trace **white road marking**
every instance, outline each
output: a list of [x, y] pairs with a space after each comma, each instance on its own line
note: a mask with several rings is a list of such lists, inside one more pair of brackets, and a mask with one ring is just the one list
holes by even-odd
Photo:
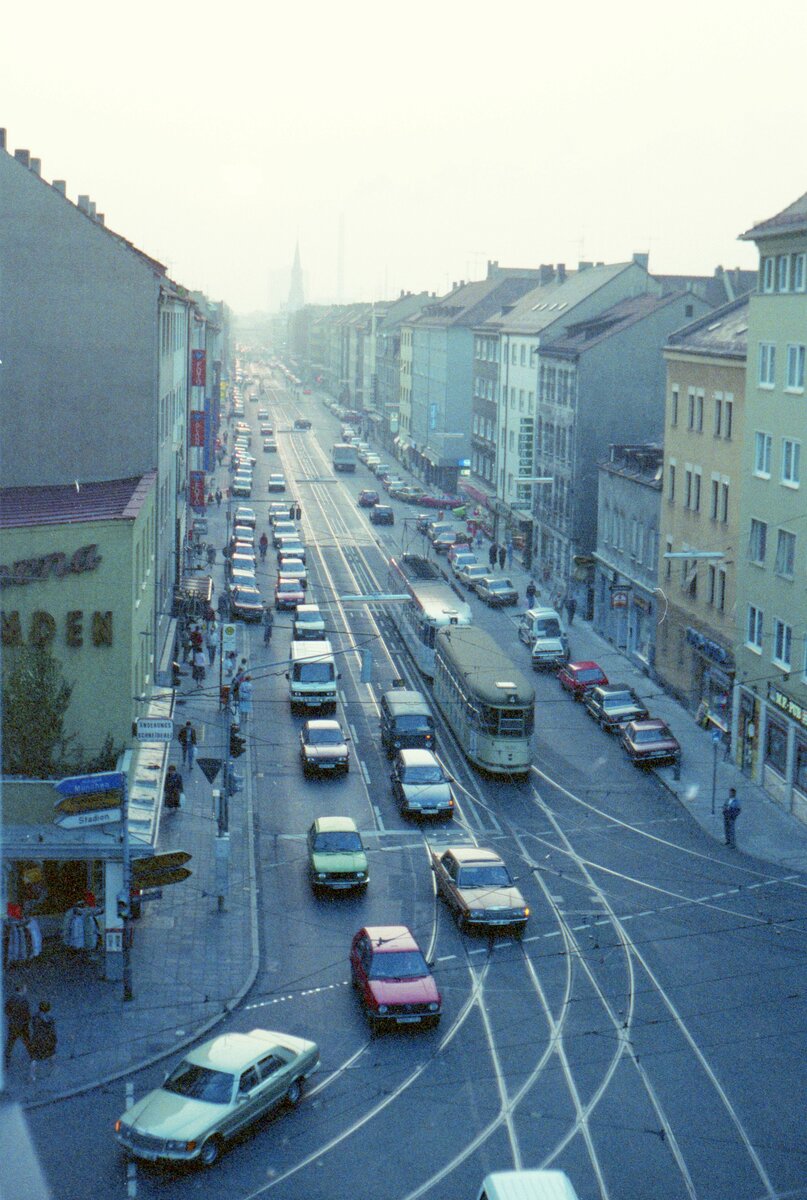
[[[380, 830], [384, 830], [384, 826], [382, 817], [379, 809], [377, 805], [373, 805], [373, 810], [375, 814], [378, 825]], [[394, 847], [382, 847], [382, 849], [397, 849]], [[369, 784], [369, 778], [368, 781]]]
[[371, 782], [369, 772], [367, 767], [364, 761], [360, 759], [360, 767], [366, 783], [369, 787]]

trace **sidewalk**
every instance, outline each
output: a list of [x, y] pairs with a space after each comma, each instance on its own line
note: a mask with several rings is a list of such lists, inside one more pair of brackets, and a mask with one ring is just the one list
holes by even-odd
[[[60, 1039], [56, 1057], [41, 1066], [36, 1083], [28, 1082], [28, 1057], [16, 1046], [6, 1082], [9, 1093], [30, 1109], [105, 1084], [177, 1052], [210, 1031], [238, 1004], [254, 982], [258, 968], [257, 898], [253, 838], [253, 802], [250, 773], [245, 770], [245, 789], [230, 807], [230, 849], [229, 890], [223, 913], [219, 912], [215, 886], [214, 840], [216, 828], [211, 799], [212, 786], [221, 785], [221, 774], [211, 786], [199, 767], [181, 768], [181, 748], [175, 741], [170, 759], [182, 770], [188, 806], [179, 811], [162, 811], [158, 843], [159, 851], [182, 849], [192, 854], [190, 879], [163, 889], [162, 898], [142, 904], [142, 916], [133, 923], [132, 971], [134, 1000], [123, 1002], [122, 983], [100, 979], [101, 961], [54, 946], [7, 978], [8, 985], [17, 977], [26, 981], [31, 999], [50, 998]], [[201, 690], [194, 688], [189, 666], [185, 666], [174, 714], [176, 729], [189, 718], [199, 731], [198, 755], [221, 757], [223, 733], [218, 708], [218, 659]], [[217, 564], [211, 569], [217, 596], [224, 585], [221, 549], [225, 540], [225, 508], [209, 510], [209, 539], [217, 548]]]

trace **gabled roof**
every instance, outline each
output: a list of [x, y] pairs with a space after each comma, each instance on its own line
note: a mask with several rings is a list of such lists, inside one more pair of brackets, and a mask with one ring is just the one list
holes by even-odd
[[132, 520], [136, 518], [156, 479], [156, 472], [149, 472], [141, 476], [111, 481], [40, 487], [27, 487], [0, 489], [0, 528], [12, 528], [112, 520]]
[[746, 360], [749, 301], [749, 296], [743, 296], [705, 315], [675, 331], [668, 338], [665, 349], [681, 351], [692, 354], [727, 357], [742, 360]]
[[542, 344], [542, 353], [579, 354], [617, 335], [661, 309], [681, 299], [682, 292], [661, 297], [653, 294], [644, 294], [622, 300], [606, 310], [579, 322], [569, 324], [555, 340], [551, 338]]
[[582, 300], [593, 294], [627, 269], [637, 267], [633, 261], [593, 267], [567, 275], [563, 281], [556, 280], [533, 288], [521, 297], [510, 312], [492, 314], [486, 325], [511, 333], [521, 334], [540, 333]]
[[525, 269], [523, 275], [510, 275], [462, 284], [433, 303], [426, 305], [422, 311], [407, 322], [421, 326], [471, 326], [480, 324], [507, 304], [516, 301], [534, 285], [538, 272]]
[[790, 205], [774, 216], [755, 225], [743, 233], [739, 235], [740, 240], [749, 240], [754, 241], [789, 233], [802, 232], [807, 232], [807, 192]]

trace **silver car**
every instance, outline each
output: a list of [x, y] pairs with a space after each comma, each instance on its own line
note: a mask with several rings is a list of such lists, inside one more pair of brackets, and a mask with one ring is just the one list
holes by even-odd
[[451, 777], [446, 775], [432, 750], [416, 748], [399, 749], [395, 757], [391, 777], [393, 793], [403, 812], [409, 814], [441, 816], [448, 818], [453, 816], [455, 802], [450, 785]]

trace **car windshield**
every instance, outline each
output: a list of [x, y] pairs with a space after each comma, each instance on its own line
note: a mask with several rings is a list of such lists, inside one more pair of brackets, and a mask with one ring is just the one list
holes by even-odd
[[484, 576], [486, 569], [480, 564], [470, 564], [464, 571], [470, 575], [477, 576]]
[[[535, 636], [544, 638], [560, 637], [561, 631], [558, 620], [554, 618], [540, 620], [535, 623]], [[593, 678], [599, 673], [595, 672]]]
[[638, 743], [649, 743], [670, 738], [670, 734], [666, 727], [660, 728], [640, 729], [633, 731], [633, 740]]
[[414, 714], [396, 716], [395, 722], [396, 728], [407, 733], [416, 732], [427, 732], [431, 730], [433, 724], [430, 719], [420, 715]]
[[511, 881], [506, 867], [502, 864], [492, 864], [484, 866], [469, 866], [461, 869], [458, 882], [460, 887], [467, 888], [496, 888], [510, 885]]
[[360, 852], [363, 848], [358, 832], [352, 831], [332, 831], [320, 833], [315, 838], [313, 848], [316, 853], [343, 853]]
[[419, 950], [382, 952], [374, 954], [369, 979], [382, 980], [420, 978], [430, 973], [422, 954]]
[[440, 766], [436, 765], [427, 765], [413, 766], [406, 768], [403, 774], [403, 781], [408, 784], [412, 783], [419, 784], [427, 784], [443, 782], [443, 776]]
[[281, 592], [285, 592], [298, 593], [300, 590], [298, 582], [293, 579], [284, 579], [279, 582], [278, 589]]
[[299, 663], [294, 666], [293, 677], [295, 681], [307, 683], [318, 683], [331, 682], [334, 677], [334, 669], [332, 663], [324, 662], [322, 663]]
[[610, 708], [623, 707], [627, 705], [632, 705], [636, 702], [629, 692], [623, 692], [605, 696], [603, 700], [603, 707]]
[[601, 672], [595, 668], [591, 668], [587, 669], [579, 670], [573, 672], [573, 675], [576, 680], [580, 682], [591, 682], [601, 678]]
[[507, 580], [495, 579], [489, 584], [490, 590], [512, 590], [512, 586]]
[[298, 624], [311, 623], [318, 623], [322, 621], [321, 614], [318, 612], [311, 612], [307, 613], [298, 611], [298, 614], [296, 619]]
[[164, 1090], [181, 1096], [216, 1104], [228, 1104], [233, 1093], [234, 1076], [197, 1065], [183, 1060], [163, 1084]]
[[306, 737], [307, 742], [312, 745], [339, 745], [343, 743], [344, 738], [340, 728], [314, 728], [308, 730]]

